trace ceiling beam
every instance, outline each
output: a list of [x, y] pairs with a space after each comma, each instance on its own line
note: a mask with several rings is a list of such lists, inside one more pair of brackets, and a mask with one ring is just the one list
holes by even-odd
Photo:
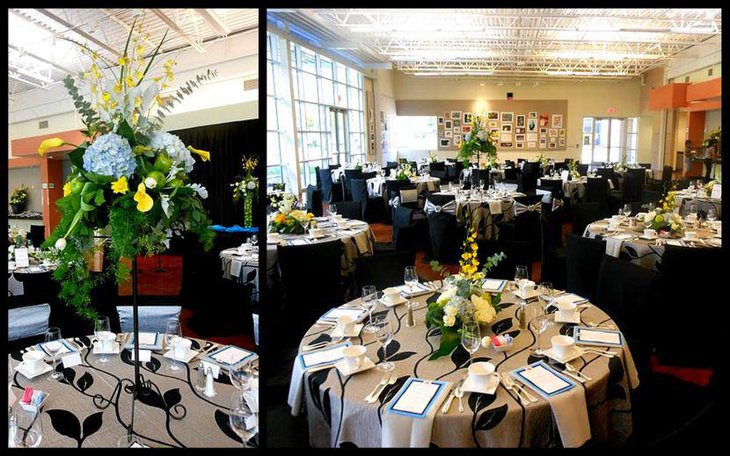
[[[112, 14], [110, 10], [105, 8], [100, 8], [100, 11], [104, 14], [110, 19], [128, 31], [131, 31], [132, 27], [131, 25], [120, 19], [113, 14]], [[154, 49], [157, 45], [148, 39], [143, 36], [140, 38], [149, 46], [150, 46]]]
[[34, 87], [43, 89], [44, 90], [48, 91], [49, 89], [48, 85], [36, 83], [22, 78], [20, 74], [17, 73], [10, 70], [8, 72], [8, 77], [11, 79], [30, 85]]
[[231, 29], [220, 17], [217, 13], [210, 9], [193, 9], [200, 17], [204, 19], [211, 29], [217, 33], [219, 37], [225, 37], [229, 35], [231, 31]]
[[160, 9], [152, 9], [150, 10], [164, 22], [181, 37], [187, 41], [194, 49], [200, 53], [204, 53], [205, 49], [196, 41], [183, 30], [173, 21]]
[[66, 68], [51, 61], [41, 57], [29, 52], [8, 43], [8, 48], [14, 50], [22, 54], [24, 54], [34, 59], [51, 66], [55, 69], [61, 72], [72, 75], [76, 73]]
[[89, 34], [77, 28], [77, 27], [47, 10], [38, 8], [36, 10], [45, 16], [67, 28], [70, 31], [84, 38], [114, 55], [118, 57], [122, 57], [122, 54], [107, 44], [101, 41]]

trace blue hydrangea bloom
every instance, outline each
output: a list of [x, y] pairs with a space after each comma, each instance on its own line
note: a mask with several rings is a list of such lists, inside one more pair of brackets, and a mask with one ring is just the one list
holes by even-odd
[[118, 179], [122, 176], [130, 177], [135, 171], [137, 164], [131, 147], [127, 140], [121, 136], [114, 133], [108, 133], [97, 138], [86, 150], [83, 156], [83, 167], [86, 171], [105, 176], [113, 176]]
[[186, 173], [190, 173], [193, 169], [195, 161], [190, 152], [178, 136], [169, 133], [161, 132], [156, 132], [151, 135], [149, 145], [151, 148], [159, 150], [166, 150], [170, 158], [173, 160], [174, 164], [183, 169]]

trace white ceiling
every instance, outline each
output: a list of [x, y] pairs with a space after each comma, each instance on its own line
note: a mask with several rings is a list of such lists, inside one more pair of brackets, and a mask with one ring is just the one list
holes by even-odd
[[635, 77], [654, 67], [664, 65], [680, 52], [721, 34], [721, 9], [665, 9], [654, 9], [268, 9], [269, 30], [279, 31], [336, 54], [364, 68], [382, 67], [384, 63], [406, 73], [421, 76], [489, 76], [526, 79], [551, 77], [594, 79], [621, 79]]
[[258, 9], [187, 9], [9, 9], [9, 69], [8, 90], [10, 95], [38, 88], [47, 90], [66, 76], [87, 70], [91, 63], [75, 43], [86, 45], [114, 64], [123, 52], [130, 27], [136, 18], [138, 24], [143, 24], [143, 32], [148, 33], [150, 38], [145, 42], [148, 52], [153, 52], [167, 30], [167, 36], [160, 52], [176, 51], [192, 47], [202, 54], [213, 43], [258, 27]]

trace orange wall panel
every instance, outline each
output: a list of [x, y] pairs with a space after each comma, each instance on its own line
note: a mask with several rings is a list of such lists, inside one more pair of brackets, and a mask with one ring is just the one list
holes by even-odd
[[720, 99], [722, 90], [721, 85], [721, 78], [717, 78], [699, 83], [692, 84], [687, 87], [686, 96], [686, 101], [699, 101], [713, 99]]
[[687, 137], [692, 143], [693, 149], [697, 149], [704, 139], [705, 111], [694, 111], [688, 113], [687, 122]]
[[[58, 137], [71, 144], [82, 144], [87, 138], [82, 134], [80, 130], [70, 130], [63, 132], [17, 139], [11, 141], [11, 149], [12, 155], [16, 157], [33, 156], [38, 156], [38, 147], [43, 140]], [[61, 156], [74, 149], [70, 146], [63, 146], [59, 148], [49, 149], [48, 153], [61, 152]], [[53, 154], [57, 156], [59, 154]]]
[[672, 83], [661, 87], [653, 88], [650, 93], [649, 98], [649, 109], [654, 110], [671, 109], [681, 107], [685, 107], [687, 104], [686, 97], [687, 83]]

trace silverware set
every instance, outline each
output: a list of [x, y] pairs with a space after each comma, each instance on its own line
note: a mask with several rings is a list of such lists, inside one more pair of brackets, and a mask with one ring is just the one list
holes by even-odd
[[446, 414], [450, 408], [454, 398], [457, 397], [457, 391], [461, 392], [461, 397], [463, 397], [463, 391], [460, 390], [466, 378], [462, 378], [462, 379], [455, 383], [454, 388], [453, 388], [445, 402], [441, 408], [441, 413]]
[[340, 338], [333, 339], [329, 341], [321, 342], [313, 344], [303, 346], [301, 349], [302, 352], [306, 352], [324, 348], [328, 346], [333, 345], [340, 343], [343, 339], [343, 337], [338, 337]]
[[386, 372], [379, 383], [365, 398], [364, 400], [369, 403], [373, 403], [377, 401], [380, 395], [386, 387], [386, 386], [394, 384], [397, 379], [398, 378], [391, 373], [393, 372]]

